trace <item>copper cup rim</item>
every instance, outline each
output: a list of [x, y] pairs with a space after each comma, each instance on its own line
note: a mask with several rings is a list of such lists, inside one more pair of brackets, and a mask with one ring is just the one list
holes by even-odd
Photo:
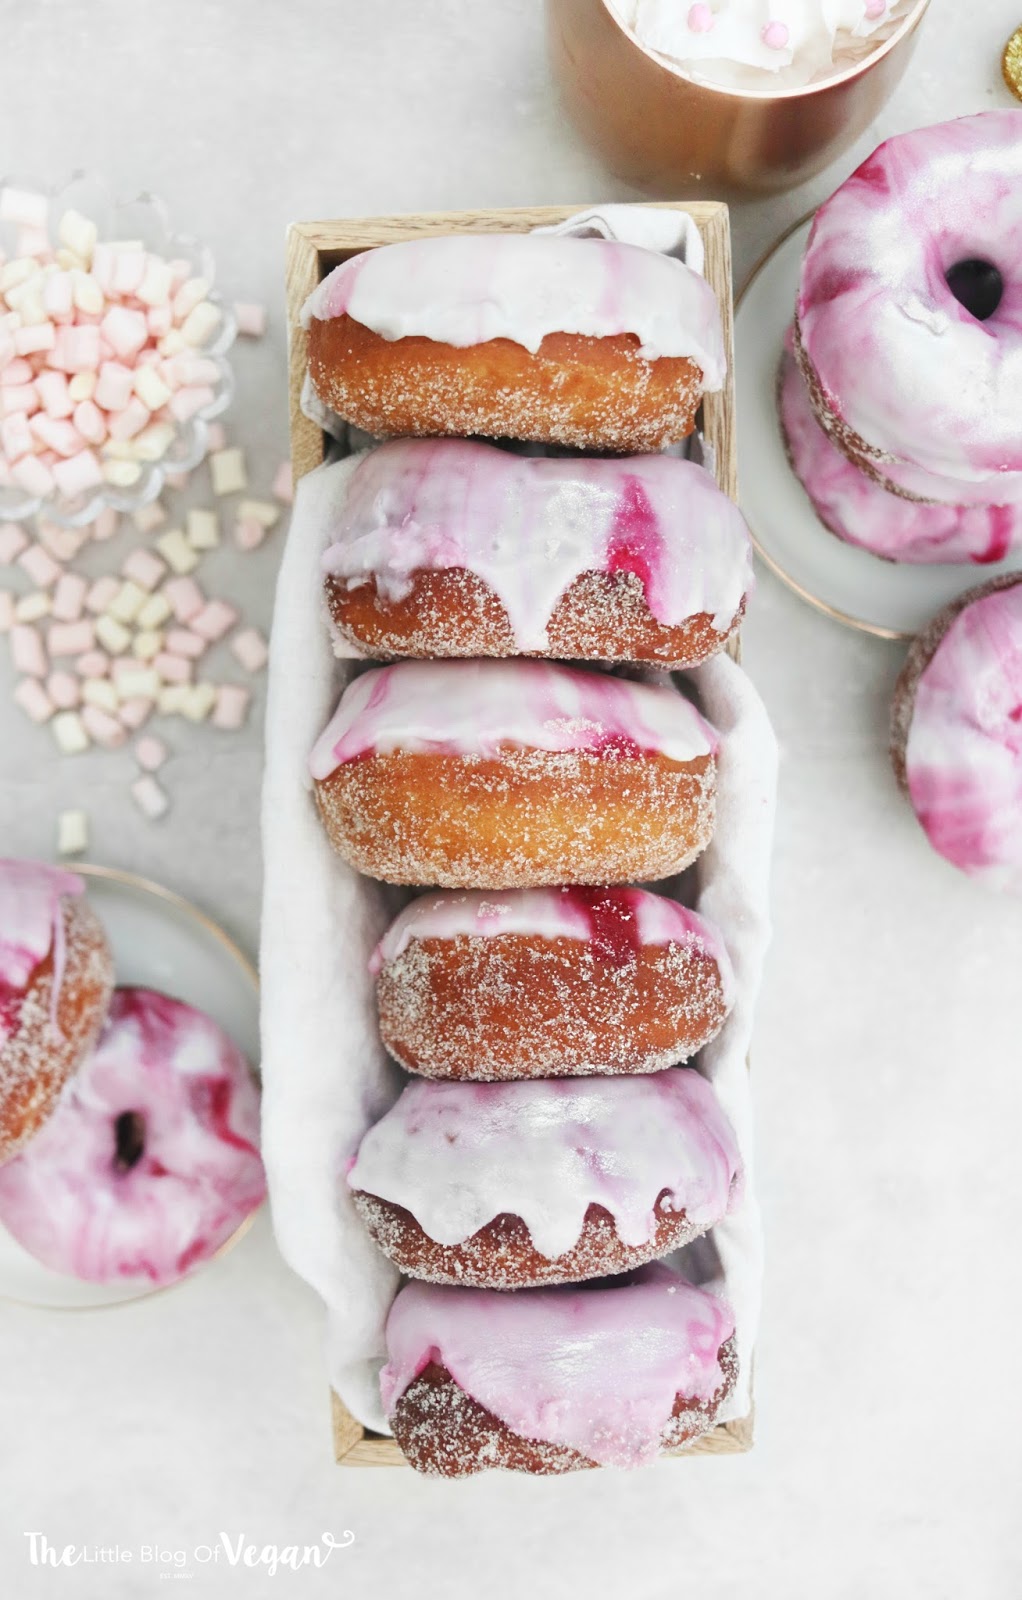
[[761, 102], [795, 101], [815, 96], [857, 79], [888, 56], [917, 25], [929, 7], [931, 0], [918, 0], [889, 37], [861, 60], [840, 72], [807, 85], [777, 90], [740, 89], [701, 80], [667, 57], [643, 44], [627, 26], [617, 12], [612, 0], [598, 0], [603, 9], [624, 40], [641, 53], [652, 64], [693, 88], [738, 101]]

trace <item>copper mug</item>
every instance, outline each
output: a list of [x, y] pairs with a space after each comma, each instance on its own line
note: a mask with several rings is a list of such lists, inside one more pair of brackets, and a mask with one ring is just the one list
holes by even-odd
[[815, 84], [781, 91], [731, 89], [695, 81], [679, 67], [641, 45], [614, 12], [608, 0], [547, 0], [548, 41], [552, 65], [570, 114], [615, 174], [648, 191], [674, 196], [711, 191], [715, 198], [788, 189], [807, 180], [837, 158], [866, 128], [887, 101], [909, 63], [929, 0], [918, 0], [888, 39], [855, 65]]

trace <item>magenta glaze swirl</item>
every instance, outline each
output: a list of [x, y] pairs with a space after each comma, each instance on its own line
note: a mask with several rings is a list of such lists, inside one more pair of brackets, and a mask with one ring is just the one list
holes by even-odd
[[968, 605], [951, 624], [918, 682], [905, 751], [906, 778], [913, 807], [933, 847], [955, 866], [994, 889], [1022, 895], [1022, 579], [1018, 584], [989, 594]]
[[398, 750], [414, 753], [496, 758], [509, 748], [624, 756], [660, 755], [683, 764], [716, 751], [716, 735], [691, 704], [673, 689], [538, 661], [518, 660], [411, 661], [366, 671], [346, 688], [333, 717], [311, 751], [310, 772], [320, 782], [345, 763]]
[[701, 275], [669, 255], [632, 244], [576, 236], [531, 233], [472, 235], [412, 239], [364, 251], [337, 266], [312, 292], [300, 313], [303, 326], [345, 314], [388, 340], [416, 335], [462, 348], [504, 337], [535, 353], [546, 336], [563, 332], [598, 338], [630, 334], [638, 338], [643, 358], [689, 358], [702, 370], [704, 390], [715, 392], [723, 387], [726, 369], [720, 313], [713, 291]]
[[[832, 411], [884, 459], [967, 485], [970, 497], [1001, 505], [1016, 495], [1022, 463], [1022, 110], [997, 110], [901, 135], [884, 142], [817, 213], [802, 267], [797, 309], [802, 345]], [[1001, 271], [1005, 290], [1000, 305], [988, 321], [977, 320], [953, 295], [945, 278], [950, 269], [967, 260], [983, 260]]]
[[0, 858], [0, 1049], [16, 1030], [22, 1001], [34, 970], [50, 952], [54, 952], [53, 1012], [55, 1017], [65, 960], [61, 899], [65, 896], [81, 896], [85, 886], [80, 876], [38, 862]]
[[265, 1183], [259, 1151], [259, 1094], [244, 1056], [211, 1018], [180, 1002], [145, 989], [117, 989], [96, 1051], [64, 1089], [51, 1116], [22, 1153], [0, 1168], [0, 1221], [22, 1245], [48, 1267], [90, 1282], [108, 1283], [142, 1278], [157, 1286], [177, 1280], [198, 1263], [209, 1259], [265, 1196]]
[[374, 977], [404, 953], [413, 941], [426, 939], [483, 938], [511, 935], [572, 939], [593, 946], [600, 959], [624, 966], [644, 947], [692, 946], [714, 960], [720, 972], [724, 1006], [729, 1008], [734, 998], [735, 976], [720, 932], [709, 922], [671, 897], [636, 888], [551, 887], [502, 891], [435, 891], [420, 896], [409, 903], [387, 930], [370, 957], [369, 970]]
[[403, 600], [419, 570], [465, 569], [477, 575], [502, 601], [520, 651], [546, 650], [547, 628], [559, 600], [581, 574], [631, 572], [640, 579], [651, 614], [664, 626], [679, 626], [694, 615], [709, 613], [716, 631], [726, 634], [752, 584], [751, 542], [741, 513], [702, 466], [666, 455], [605, 459], [531, 457], [461, 439], [391, 441], [366, 454], [351, 476], [342, 510], [323, 561], [324, 571], [354, 589], [372, 577], [385, 600]]
[[604, 1466], [635, 1468], [654, 1460], [678, 1394], [706, 1403], [724, 1382], [718, 1352], [735, 1331], [731, 1307], [657, 1263], [602, 1287], [531, 1289], [512, 1293], [411, 1283], [397, 1294], [386, 1324], [387, 1362], [381, 1373], [381, 1395], [388, 1416], [403, 1393], [432, 1360], [441, 1363], [464, 1391], [522, 1437], [568, 1446]]
[[365, 1135], [347, 1179], [348, 1186], [408, 1209], [431, 1240], [445, 1246], [460, 1245], [504, 1212], [522, 1219], [538, 1252], [548, 1260], [558, 1259], [579, 1242], [589, 1205], [601, 1206], [613, 1217], [619, 1239], [630, 1248], [648, 1244], [656, 1234], [658, 1197], [668, 1212], [683, 1213], [694, 1228], [710, 1228], [726, 1215], [741, 1165], [735, 1136], [708, 1082], [693, 1068], [670, 1068], [654, 1075], [611, 1078], [541, 1079], [507, 1083], [411, 1082], [388, 1113]]
[[779, 411], [792, 466], [820, 519], [837, 537], [887, 559], [903, 563], [991, 563], [1003, 560], [1022, 540], [1022, 506], [954, 506], [906, 499], [889, 491], [864, 474], [834, 443], [817, 420], [804, 379], [794, 358], [786, 351], [782, 358]]

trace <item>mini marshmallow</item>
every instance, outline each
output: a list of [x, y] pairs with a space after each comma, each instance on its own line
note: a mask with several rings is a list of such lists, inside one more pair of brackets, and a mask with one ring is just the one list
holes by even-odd
[[145, 272], [146, 256], [140, 242], [133, 242], [112, 246], [114, 253], [110, 276], [113, 292], [124, 297], [136, 296]]
[[57, 851], [59, 856], [66, 857], [82, 854], [88, 849], [89, 841], [88, 819], [86, 813], [79, 809], [71, 809], [61, 812], [58, 818], [57, 841]]
[[48, 321], [29, 326], [23, 326], [14, 333], [13, 340], [16, 353], [22, 356], [53, 350], [56, 344], [56, 331], [54, 325]]
[[89, 539], [90, 528], [66, 528], [40, 517], [37, 521], [37, 528], [39, 540], [54, 559], [62, 563], [72, 562]]
[[107, 608], [107, 614], [119, 622], [127, 624], [136, 620], [139, 611], [146, 598], [146, 590], [129, 578], [121, 585], [119, 590]]
[[56, 670], [51, 672], [46, 681], [46, 691], [56, 707], [62, 710], [72, 710], [81, 703], [82, 686], [78, 676], [69, 672]]
[[149, 412], [157, 411], [172, 399], [172, 391], [151, 366], [139, 366], [134, 373], [134, 387], [136, 395]]
[[92, 445], [102, 445], [108, 436], [107, 422], [104, 414], [92, 399], [87, 399], [80, 402], [74, 407], [73, 418], [75, 428], [85, 441]]
[[243, 337], [260, 338], [265, 334], [267, 322], [267, 313], [264, 305], [256, 303], [235, 302], [232, 308], [238, 331]]
[[183, 322], [197, 306], [205, 300], [210, 288], [208, 281], [201, 277], [191, 277], [186, 280], [175, 293], [172, 303], [173, 316], [177, 322]]
[[157, 307], [166, 305], [171, 296], [172, 275], [169, 263], [156, 256], [147, 255], [143, 275], [136, 291], [136, 298], [148, 307]]
[[[143, 461], [158, 461], [165, 455], [175, 437], [174, 429], [169, 423], [160, 422], [148, 425], [133, 440], [136, 458]], [[168, 473], [167, 482], [173, 486], [173, 480]]]
[[212, 725], [224, 731], [236, 731], [244, 725], [247, 715], [250, 698], [249, 691], [239, 686], [226, 684], [218, 687], [211, 719]]
[[156, 736], [151, 735], [138, 740], [134, 747], [135, 758], [140, 768], [144, 771], [153, 773], [159, 770], [168, 758], [168, 751], [166, 745]]
[[243, 491], [247, 488], [248, 482], [243, 451], [238, 446], [212, 453], [209, 459], [213, 490], [216, 495], [221, 496]]
[[144, 535], [151, 533], [158, 527], [164, 524], [166, 520], [166, 510], [157, 499], [139, 508], [133, 512], [133, 522], [138, 532]]
[[209, 647], [209, 641], [188, 629], [171, 629], [166, 636], [166, 648], [171, 654], [193, 660], [199, 659]]
[[75, 455], [83, 448], [85, 441], [75, 426], [70, 421], [51, 418], [46, 412], [40, 411], [30, 417], [29, 424], [34, 436], [45, 449], [53, 451], [62, 457], [69, 458]]
[[140, 810], [151, 820], [157, 820], [164, 815], [169, 806], [169, 800], [165, 792], [151, 774], [146, 774], [131, 785], [131, 793]]
[[231, 639], [229, 647], [237, 660], [249, 672], [256, 673], [262, 670], [268, 658], [268, 648], [261, 634], [254, 628], [249, 628], [239, 632]]
[[136, 633], [132, 643], [132, 655], [138, 660], [146, 662], [153, 660], [166, 647], [163, 633], [157, 630], [143, 630]]
[[154, 700], [160, 693], [162, 686], [160, 674], [152, 668], [126, 661], [125, 669], [116, 674], [115, 685], [118, 701], [123, 702], [139, 699]]
[[130, 632], [115, 618], [105, 611], [97, 620], [95, 627], [96, 639], [111, 656], [122, 655], [129, 647], [131, 640]]
[[[124, 576], [132, 581], [144, 591], [148, 593], [153, 592], [166, 574], [167, 570], [166, 564], [152, 551], [141, 547], [135, 549], [126, 557], [121, 569]], [[144, 597], [139, 603], [139, 608], [144, 602]]]
[[33, 624], [15, 623], [10, 632], [11, 650], [11, 659], [16, 670], [22, 674], [43, 679], [48, 673], [48, 659], [40, 633]]
[[89, 652], [94, 648], [99, 632], [100, 623], [94, 623], [86, 617], [77, 621], [64, 623], [53, 623], [49, 629], [48, 646], [51, 654], [57, 657], [75, 657]]
[[0, 448], [9, 462], [15, 462], [20, 458], [32, 452], [34, 446], [33, 435], [24, 413], [18, 411], [4, 417], [0, 424]]
[[120, 699], [115, 683], [106, 678], [97, 678], [84, 681], [82, 688], [82, 699], [85, 705], [99, 708], [113, 715], [117, 712]]
[[240, 519], [257, 521], [267, 529], [274, 527], [281, 517], [281, 508], [272, 502], [264, 500], [244, 499], [237, 505], [237, 513]]
[[185, 684], [191, 681], [193, 668], [190, 660], [164, 650], [154, 658], [153, 667], [166, 684]]
[[190, 686], [183, 684], [173, 684], [165, 687], [160, 693], [158, 700], [158, 709], [162, 715], [174, 715], [183, 713], [184, 701]]
[[100, 334], [98, 326], [86, 324], [69, 324], [60, 326], [57, 333], [53, 350], [49, 354], [49, 365], [69, 373], [97, 369], [100, 364]]
[[237, 548], [245, 552], [252, 552], [262, 545], [266, 537], [266, 528], [260, 523], [253, 520], [239, 519], [234, 526], [234, 541]]
[[54, 476], [49, 469], [37, 456], [25, 456], [14, 463], [11, 469], [11, 477], [16, 484], [31, 496], [42, 499], [52, 494], [55, 486]]
[[[0, 416], [10, 418], [19, 414], [24, 418], [37, 409], [39, 401], [38, 391], [33, 381], [20, 384], [7, 384], [0, 388]], [[10, 461], [14, 458], [9, 446], [5, 446], [4, 453]], [[31, 444], [31, 434], [29, 440]]]
[[182, 577], [194, 570], [199, 565], [199, 557], [192, 548], [181, 529], [172, 529], [155, 540], [156, 547], [174, 572]]
[[64, 571], [58, 579], [53, 593], [52, 614], [59, 622], [75, 622], [81, 617], [85, 599], [89, 586], [87, 580], [78, 573]]
[[[97, 375], [92, 372], [84, 372], [73, 375], [67, 382], [67, 390], [69, 399], [76, 404], [84, 400], [93, 399], [97, 382]], [[53, 376], [62, 377], [62, 374], [53, 374]]]
[[81, 655], [75, 662], [75, 669], [82, 678], [88, 679], [105, 677], [109, 673], [111, 664], [110, 659], [104, 651], [92, 650]]
[[72, 292], [75, 308], [84, 315], [100, 316], [104, 309], [105, 297], [101, 286], [92, 274], [84, 271], [72, 271]]
[[126, 405], [109, 420], [108, 431], [111, 439], [120, 442], [131, 439], [145, 428], [150, 419], [151, 411], [137, 395], [133, 395]]
[[40, 544], [31, 544], [18, 556], [18, 564], [38, 588], [50, 588], [61, 578], [62, 568]]
[[98, 513], [92, 527], [92, 536], [94, 541], [101, 542], [110, 538], [117, 532], [119, 524], [119, 514], [114, 507], [105, 506]]
[[0, 524], [0, 565], [12, 565], [27, 547], [29, 542], [28, 538], [20, 527], [14, 523], [7, 522]]
[[199, 613], [190, 619], [190, 627], [203, 638], [212, 643], [220, 641], [239, 619], [237, 609], [224, 601], [215, 599], [207, 602]]
[[151, 595], [140, 608], [136, 621], [140, 629], [144, 631], [150, 631], [160, 628], [163, 624], [173, 614], [169, 599], [162, 593]]
[[147, 698], [137, 698], [122, 703], [119, 709], [119, 720], [124, 727], [132, 731], [136, 731], [143, 726], [153, 711], [153, 701]]
[[93, 740], [107, 748], [117, 748], [125, 743], [127, 736], [127, 732], [120, 721], [98, 706], [87, 704], [81, 713], [81, 721], [86, 731]]
[[203, 681], [187, 688], [182, 696], [181, 711], [187, 720], [197, 723], [203, 721], [208, 717], [215, 703], [217, 691], [216, 685]]
[[57, 714], [50, 725], [59, 750], [66, 755], [74, 755], [82, 753], [89, 748], [90, 740], [81, 717], [78, 712], [72, 710]]
[[97, 616], [106, 610], [112, 600], [119, 590], [120, 584], [117, 578], [111, 575], [106, 575], [96, 580], [89, 589], [85, 599], [85, 609]]
[[147, 315], [147, 325], [150, 337], [159, 340], [168, 335], [173, 326], [172, 310], [169, 304], [150, 306]]
[[220, 421], [211, 421], [207, 426], [206, 454], [222, 451], [227, 445], [227, 436], [225, 426]]
[[13, 693], [13, 699], [32, 721], [40, 724], [49, 720], [54, 715], [55, 707], [39, 680], [33, 677], [24, 677], [18, 683]]
[[215, 548], [220, 542], [219, 521], [216, 512], [206, 509], [193, 509], [187, 513], [187, 539], [194, 550], [205, 550]]
[[41, 620], [50, 615], [52, 611], [52, 599], [47, 593], [40, 591], [35, 591], [30, 594], [19, 598], [15, 601], [14, 612], [16, 621], [26, 623], [33, 623]]
[[129, 460], [109, 460], [102, 469], [104, 478], [112, 487], [121, 488], [132, 488], [141, 476], [142, 469], [136, 462]]
[[71, 499], [102, 484], [104, 473], [92, 449], [83, 449], [66, 460], [56, 462], [53, 467], [53, 476], [62, 494]]
[[96, 223], [72, 208], [62, 215], [58, 227], [58, 240], [68, 249], [87, 261], [91, 261], [97, 238], [97, 228]]
[[34, 380], [39, 398], [48, 416], [54, 420], [66, 419], [72, 415], [74, 404], [70, 391], [70, 382], [65, 374], [54, 370], [44, 369], [38, 373]]
[[211, 405], [215, 398], [215, 391], [210, 386], [186, 386], [178, 389], [173, 395], [169, 403], [168, 408], [175, 420], [182, 423], [187, 422], [205, 408]]
[[43, 304], [49, 316], [60, 318], [71, 316], [73, 308], [73, 281], [69, 271], [57, 271], [50, 275], [46, 281], [43, 291]]
[[93, 397], [97, 405], [112, 413], [118, 413], [127, 405], [132, 395], [134, 378], [132, 370], [119, 362], [105, 361], [99, 370]]

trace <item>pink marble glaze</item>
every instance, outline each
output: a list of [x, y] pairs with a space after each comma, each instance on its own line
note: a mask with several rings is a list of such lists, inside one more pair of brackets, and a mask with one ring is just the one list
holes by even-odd
[[546, 335], [562, 332], [598, 338], [629, 334], [637, 337], [644, 358], [686, 357], [701, 369], [705, 391], [721, 389], [727, 372], [719, 309], [706, 279], [676, 259], [658, 251], [610, 240], [536, 233], [471, 235], [414, 239], [364, 251], [337, 266], [310, 295], [301, 312], [302, 325], [346, 314], [388, 340], [417, 335], [462, 348], [503, 337], [535, 353]]
[[347, 687], [330, 722], [314, 746], [310, 761], [311, 777], [322, 781], [344, 763], [397, 750], [414, 753], [493, 757], [509, 749], [536, 749], [550, 752], [583, 751], [612, 757], [654, 755], [685, 763], [716, 751], [716, 734], [689, 702], [673, 689], [533, 660], [412, 661], [366, 671]]
[[893, 561], [908, 563], [991, 563], [1003, 560], [1022, 540], [1022, 506], [956, 506], [910, 500], [890, 492], [865, 475], [835, 444], [818, 422], [804, 379], [792, 355], [786, 351], [782, 359], [779, 401], [782, 427], [793, 467], [822, 523], [839, 538]]
[[964, 872], [1003, 892], [1022, 895], [1022, 578], [1019, 583], [973, 601], [952, 622], [917, 685], [905, 753], [906, 776], [913, 806], [934, 849]]
[[[797, 309], [803, 350], [822, 387], [830, 410], [878, 453], [878, 466], [925, 474], [921, 484], [962, 483], [962, 491], [933, 492], [931, 498], [1002, 504], [1018, 496], [1022, 469], [1022, 110], [991, 111], [898, 136], [881, 145], [817, 213], [802, 267]], [[982, 260], [999, 269], [1005, 282], [1002, 303], [987, 321], [978, 320], [956, 300], [945, 279], [951, 268], [967, 260]]]
[[643, 946], [666, 947], [678, 945], [700, 949], [715, 961], [720, 971], [725, 1008], [733, 1004], [735, 983], [732, 966], [719, 931], [710, 923], [669, 896], [635, 888], [552, 887], [509, 891], [438, 891], [417, 897], [398, 915], [372, 953], [368, 969], [375, 976], [404, 953], [413, 941], [426, 939], [485, 938], [508, 935], [537, 936], [550, 940], [564, 938], [593, 945], [601, 959], [617, 964], [627, 964]]
[[392, 1109], [364, 1136], [347, 1185], [408, 1209], [429, 1237], [444, 1246], [459, 1245], [504, 1212], [522, 1219], [539, 1254], [553, 1261], [577, 1245], [589, 1205], [602, 1206], [613, 1217], [619, 1238], [628, 1246], [647, 1245], [656, 1233], [655, 1205], [662, 1195], [665, 1211], [685, 1212], [689, 1222], [702, 1229], [721, 1221], [728, 1209], [741, 1165], [736, 1140], [708, 1082], [694, 1069], [674, 1067], [653, 1075], [598, 1078], [542, 1079], [508, 1083], [410, 1082]]
[[657, 1263], [605, 1286], [522, 1290], [514, 1293], [410, 1283], [396, 1297], [386, 1325], [388, 1360], [381, 1374], [381, 1395], [388, 1415], [407, 1388], [431, 1361], [441, 1362], [461, 1388], [522, 1437], [569, 1446], [605, 1466], [634, 1468], [654, 1460], [678, 1393], [706, 1403], [724, 1381], [718, 1352], [734, 1331], [734, 1318], [727, 1304]]
[[81, 877], [36, 861], [0, 860], [0, 1049], [16, 1030], [22, 1000], [34, 970], [52, 949], [54, 953], [53, 1007], [55, 1021], [56, 1005], [64, 970], [64, 951], [62, 897], [83, 895], [85, 886]]
[[339, 521], [323, 560], [324, 571], [356, 588], [372, 576], [382, 597], [395, 602], [409, 594], [413, 575], [424, 570], [466, 569], [477, 575], [502, 601], [520, 651], [547, 649], [547, 627], [560, 598], [583, 572], [631, 572], [640, 578], [651, 614], [665, 626], [679, 626], [694, 615], [708, 613], [718, 633], [727, 633], [752, 583], [751, 545], [743, 516], [703, 467], [669, 455], [651, 455], [622, 459], [555, 459], [520, 455], [485, 444], [455, 439], [404, 439], [388, 442], [364, 456], [351, 477]]
[[[264, 1197], [265, 1183], [259, 1151], [259, 1093], [244, 1057], [209, 1016], [150, 990], [115, 990], [107, 1023], [95, 1053], [65, 1087], [52, 1115], [22, 1153], [0, 1168], [0, 1221], [24, 1247], [50, 1268], [89, 1281], [107, 1283], [143, 1277], [155, 1285], [174, 1282], [196, 1264], [209, 1259]], [[137, 1160], [118, 1152], [118, 1121], [133, 1113], [139, 1121]]]

